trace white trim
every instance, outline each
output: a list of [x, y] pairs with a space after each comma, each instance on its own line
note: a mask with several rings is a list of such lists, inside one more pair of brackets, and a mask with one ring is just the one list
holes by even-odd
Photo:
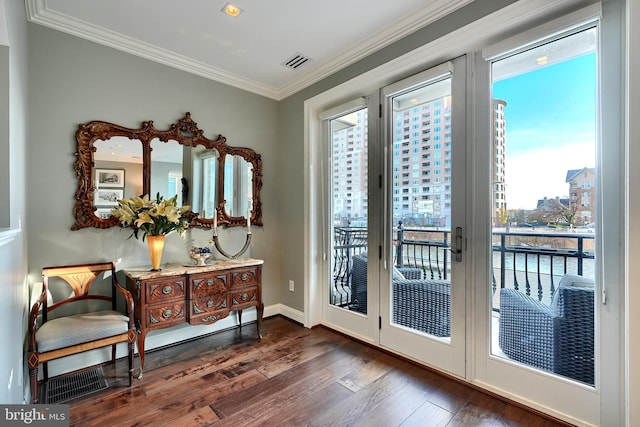
[[22, 231], [20, 228], [16, 228], [18, 229], [6, 229], [0, 230], [0, 247], [2, 247], [9, 244], [13, 241], [19, 236]]
[[281, 315], [301, 324], [304, 324], [305, 317], [304, 313], [298, 310], [292, 308], [283, 304], [280, 303], [266, 306], [265, 305], [263, 316], [263, 318], [271, 317], [277, 315]]
[[360, 97], [353, 100], [342, 104], [324, 111], [319, 114], [320, 120], [330, 120], [336, 118], [340, 116], [363, 108], [367, 106], [367, 102], [364, 97]]
[[482, 55], [485, 60], [494, 60], [498, 58], [513, 55], [524, 48], [528, 48], [542, 42], [549, 42], [559, 38], [568, 33], [574, 33], [577, 28], [587, 25], [590, 25], [601, 17], [601, 4], [598, 2], [584, 8], [545, 23], [530, 30], [504, 40], [482, 49]]
[[[305, 101], [305, 166], [315, 161], [313, 147], [319, 143], [319, 134], [313, 131], [319, 127], [317, 116], [309, 113], [322, 110], [337, 103], [363, 95], [390, 84], [405, 76], [410, 75], [468, 52], [479, 51], [503, 38], [502, 35], [511, 35], [542, 22], [547, 22], [573, 8], [579, 7], [586, 2], [569, 0], [553, 2], [532, 0], [525, 2], [517, 2], [410, 52], [313, 97]], [[551, 410], [546, 406], [566, 400], [567, 389], [585, 390], [568, 381], [561, 380], [546, 392], [544, 399], [537, 400], [539, 396], [530, 397], [528, 389], [505, 392], [498, 384], [489, 385], [486, 378], [508, 377], [518, 380], [523, 374], [522, 368], [502, 363], [492, 363], [488, 366], [479, 366], [475, 362], [478, 354], [469, 354], [475, 359], [468, 365], [467, 380], [527, 405], [538, 408], [561, 419], [575, 420], [576, 413], [584, 419], [575, 421], [580, 425], [589, 425], [585, 420], [599, 420], [599, 394], [594, 390], [586, 390], [588, 397], [584, 402], [565, 404], [574, 415], [570, 417], [559, 409]], [[313, 310], [308, 316], [316, 318], [321, 315], [317, 306], [322, 304], [322, 300], [314, 300], [317, 294], [307, 292], [321, 280], [314, 270], [319, 260], [310, 250], [305, 253], [306, 295], [310, 295], [310, 301], [305, 300], [305, 310]], [[471, 326], [468, 335], [477, 332], [481, 335], [472, 339], [481, 340], [487, 337], [487, 326], [482, 320], [478, 321], [477, 310], [468, 315]], [[305, 168], [305, 217], [317, 193], [308, 174], [309, 170]], [[526, 373], [535, 387], [544, 390], [550, 384], [544, 375]], [[473, 278], [482, 272], [481, 260], [474, 257], [467, 268]], [[470, 219], [477, 228], [475, 236], [482, 230], [487, 233], [487, 227], [482, 218]], [[314, 231], [306, 229], [315, 223], [305, 222], [305, 247], [316, 244], [308, 239]], [[475, 251], [488, 249], [482, 246], [489, 240], [471, 239]], [[479, 307], [481, 295], [475, 295], [466, 307]], [[478, 122], [478, 111], [472, 111], [467, 123]], [[486, 203], [475, 196], [470, 201], [472, 205]], [[588, 414], [580, 414], [584, 407], [588, 407]], [[468, 87], [473, 94], [478, 87]], [[485, 312], [484, 300], [481, 310]], [[478, 249], [478, 244], [484, 248]]]
[[277, 89], [250, 79], [240, 76], [210, 65], [162, 48], [98, 26], [46, 8], [46, 0], [27, 0], [26, 4], [29, 21], [56, 30], [66, 33], [146, 59], [172, 67], [177, 69], [264, 96], [270, 98], [279, 99]]
[[[596, 327], [597, 346], [596, 363], [596, 388], [590, 387], [550, 375], [495, 357], [485, 358], [484, 354], [490, 353], [486, 339], [476, 344], [478, 352], [473, 358], [474, 375], [470, 379], [483, 387], [518, 401], [525, 401], [527, 405], [578, 425], [619, 425], [621, 412], [615, 404], [620, 401], [619, 394], [615, 389], [620, 377], [617, 362], [612, 358], [603, 366], [601, 356], [604, 348], [619, 348], [617, 328], [614, 323], [617, 309], [614, 302], [608, 307], [601, 308], [596, 325], [603, 324], [604, 328]], [[560, 39], [565, 36], [599, 24], [600, 4], [595, 4], [549, 22], [483, 49], [475, 73], [478, 78], [475, 92], [480, 98], [489, 90], [483, 82], [488, 81], [489, 62], [521, 52], [531, 47]], [[615, 172], [620, 168], [610, 161], [604, 163], [599, 153], [598, 167], [607, 173], [609, 185], [598, 184], [604, 195], [598, 203], [608, 205], [609, 214], [599, 218], [611, 218], [604, 222], [610, 231], [597, 230], [596, 259], [600, 260], [599, 276], [606, 272], [611, 283], [620, 283], [615, 276], [614, 264], [623, 258], [616, 254], [618, 248], [610, 242], [606, 247], [608, 252], [603, 256], [604, 241], [607, 236], [619, 236], [616, 223], [621, 216], [615, 208], [622, 204], [619, 200], [621, 186]], [[487, 191], [486, 180], [476, 175], [476, 190], [474, 195], [479, 201], [478, 209], [474, 213], [476, 223], [474, 277], [491, 277], [486, 269], [491, 255], [487, 253], [490, 237], [486, 235], [486, 222], [482, 220], [486, 211], [482, 193]], [[609, 157], [616, 157], [619, 121], [616, 115], [617, 87], [614, 83], [605, 96], [598, 87], [598, 123], [602, 123], [610, 143], [607, 149]], [[487, 332], [473, 332], [474, 337], [490, 336], [488, 321], [485, 308], [488, 295], [484, 291], [475, 295], [474, 328]], [[621, 59], [614, 54], [619, 48], [614, 45], [610, 50], [598, 50], [598, 86], [603, 79], [602, 68], [613, 74], [609, 81], [615, 80], [615, 72], [610, 71]], [[477, 140], [485, 144], [486, 119], [491, 113], [488, 106], [479, 99], [483, 107], [478, 106]], [[488, 151], [478, 144], [475, 157], [480, 158]], [[600, 107], [610, 115], [608, 120], [601, 118]], [[602, 149], [602, 141], [598, 134], [598, 149]], [[602, 333], [599, 331], [612, 331], [612, 326], [617, 333]], [[599, 38], [603, 38], [602, 28], [598, 28]], [[600, 302], [599, 294], [596, 294], [596, 305]], [[601, 104], [608, 99], [611, 105]], [[597, 280], [598, 286], [604, 282]]]
[[399, 92], [408, 92], [413, 90], [420, 86], [425, 86], [435, 81], [449, 76], [453, 73], [454, 67], [452, 62], [450, 61], [433, 67], [429, 69], [411, 76], [407, 78], [386, 86], [382, 89], [383, 95], [386, 97], [396, 96]]
[[397, 22], [385, 30], [377, 33], [363, 42], [344, 52], [305, 76], [281, 87], [270, 86], [192, 59], [150, 44], [49, 9], [46, 0], [26, 0], [25, 4], [29, 21], [119, 50], [200, 76], [277, 100], [283, 99], [362, 59], [402, 38], [472, 2], [474, 0], [441, 0], [430, 2], [416, 14]]
[[453, 0], [441, 2], [435, 0], [414, 16], [399, 22], [385, 31], [381, 32], [370, 38], [365, 43], [358, 45], [343, 53], [333, 60], [304, 77], [279, 89], [279, 97], [283, 99], [299, 91], [356, 62], [425, 26], [438, 20], [460, 8], [472, 2], [472, 0]]
[[[640, 330], [640, 311], [636, 308], [640, 298], [640, 289], [637, 285], [640, 281], [640, 265], [637, 261], [640, 257], [640, 223], [635, 219], [640, 211], [640, 188], [637, 183], [640, 182], [640, 170], [638, 166], [640, 157], [640, 120], [636, 119], [640, 116], [640, 52], [637, 48], [640, 44], [640, 28], [636, 24], [640, 18], [640, 0], [626, 1], [626, 14], [625, 55], [627, 59], [625, 73], [626, 87], [625, 106], [626, 114], [625, 118], [626, 140], [625, 166], [626, 171], [625, 186], [628, 190], [625, 202], [625, 235], [630, 236], [625, 243], [626, 263], [627, 268], [625, 280], [625, 337], [637, 337]], [[640, 339], [627, 339], [625, 343], [625, 366], [626, 370], [625, 381], [626, 392], [625, 399], [626, 420], [625, 425], [630, 426], [640, 425], [640, 365], [636, 362], [640, 357]], [[631, 213], [635, 213], [633, 221]]]
[[9, 42], [7, 24], [6, 14], [5, 9], [4, 0], [0, 0], [0, 45], [5, 46], [9, 46]]

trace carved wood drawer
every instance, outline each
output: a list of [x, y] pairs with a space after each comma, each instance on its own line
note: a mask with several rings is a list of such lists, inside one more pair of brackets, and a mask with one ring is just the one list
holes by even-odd
[[224, 273], [206, 273], [198, 275], [193, 275], [189, 277], [191, 298], [199, 298], [224, 293], [229, 289], [229, 283], [228, 274]]
[[186, 282], [183, 276], [176, 278], [164, 278], [149, 280], [144, 283], [145, 301], [149, 304], [175, 300], [179, 299], [184, 300], [185, 296], [185, 286]]
[[252, 267], [250, 268], [234, 270], [231, 274], [232, 287], [241, 287], [246, 286], [257, 285], [258, 281], [258, 267]]
[[221, 295], [214, 295], [207, 297], [195, 299], [190, 301], [190, 309], [189, 324], [209, 324], [228, 316], [230, 311], [229, 308], [228, 296], [226, 293]]
[[146, 322], [146, 327], [150, 329], [161, 328], [167, 327], [171, 325], [182, 323], [186, 321], [185, 304], [184, 300], [179, 302], [150, 306], [146, 306], [144, 312], [144, 318]]
[[236, 292], [231, 292], [231, 302], [232, 310], [234, 306], [242, 305], [248, 303], [255, 302], [257, 297], [258, 291], [257, 287], [251, 288], [246, 289]]
[[125, 270], [127, 278], [127, 286], [134, 294], [134, 302], [135, 320], [138, 331], [137, 341], [140, 358], [140, 373], [144, 369], [145, 340], [149, 331], [172, 327], [185, 323], [193, 325], [211, 325], [220, 320], [228, 317], [233, 312], [237, 313], [237, 320], [241, 327], [243, 310], [255, 307], [257, 311], [257, 330], [259, 338], [264, 307], [261, 300], [262, 261], [249, 259], [244, 263], [240, 261], [228, 262], [224, 261], [208, 266], [187, 266], [180, 264], [164, 264], [161, 272], [151, 272], [145, 269]]

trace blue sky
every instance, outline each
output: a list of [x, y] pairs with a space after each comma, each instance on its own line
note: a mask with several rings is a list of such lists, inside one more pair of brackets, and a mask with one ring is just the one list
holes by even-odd
[[507, 164], [505, 168], [507, 188], [507, 205], [509, 209], [534, 208], [538, 198], [568, 197], [568, 185], [565, 180], [567, 170], [595, 166], [596, 81], [596, 54], [592, 53], [493, 83], [493, 97], [507, 101], [505, 111], [507, 136], [506, 143]]

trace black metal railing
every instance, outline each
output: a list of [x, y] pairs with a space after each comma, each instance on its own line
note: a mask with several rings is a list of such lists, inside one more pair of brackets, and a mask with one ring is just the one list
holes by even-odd
[[333, 262], [333, 279], [332, 288], [330, 294], [330, 304], [342, 307], [347, 307], [351, 302], [351, 283], [352, 261], [353, 256], [367, 251], [367, 231], [366, 227], [334, 227]]
[[447, 280], [450, 276], [450, 230], [412, 228], [404, 228], [402, 222], [399, 222], [398, 227], [394, 229], [395, 238], [393, 242], [395, 249], [394, 263], [398, 268], [407, 267], [411, 267], [420, 268], [423, 272], [423, 277], [432, 279]]
[[562, 276], [566, 274], [573, 274], [595, 278], [595, 235], [590, 233], [581, 234], [533, 231], [527, 232], [505, 232], [493, 232], [493, 265], [492, 288], [494, 295], [494, 310], [498, 310], [495, 301], [498, 288], [512, 288], [517, 290], [544, 302], [549, 303], [557, 285]]
[[[495, 231], [492, 236], [493, 265], [492, 272], [493, 309], [499, 312], [499, 288], [513, 288], [548, 304], [560, 279], [565, 274], [575, 274], [595, 278], [594, 249], [595, 236], [591, 233], [564, 233], [532, 230], [530, 231]], [[394, 265], [398, 267], [413, 267], [422, 269], [424, 278], [449, 280], [451, 276], [451, 233], [449, 229], [426, 228], [405, 228], [400, 222], [394, 230]], [[336, 227], [334, 233], [333, 274], [333, 286], [331, 294], [331, 304], [349, 306], [351, 295], [351, 269], [353, 256], [366, 251], [367, 241], [367, 231], [365, 227]]]

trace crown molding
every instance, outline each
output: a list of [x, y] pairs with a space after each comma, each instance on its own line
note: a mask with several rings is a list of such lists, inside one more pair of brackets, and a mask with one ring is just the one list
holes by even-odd
[[418, 13], [406, 19], [400, 20], [390, 27], [343, 53], [300, 78], [279, 88], [267, 85], [175, 53], [162, 48], [83, 21], [47, 8], [47, 0], [25, 0], [28, 21], [32, 22], [143, 58], [260, 95], [277, 100], [281, 100], [313, 84], [385, 47], [415, 31], [472, 2], [474, 0], [438, 0], [430, 3]]
[[190, 73], [270, 98], [277, 99], [278, 94], [275, 88], [260, 83], [192, 59], [162, 48], [86, 22], [46, 8], [46, 0], [26, 0], [26, 7], [28, 20], [34, 23], [125, 52]]
[[440, 19], [458, 9], [474, 1], [475, 0], [439, 0], [431, 2], [416, 14], [400, 21], [371, 37], [364, 42], [359, 44], [335, 57], [329, 62], [325, 64], [301, 78], [278, 89], [279, 98], [283, 99], [323, 79], [414, 32]]

